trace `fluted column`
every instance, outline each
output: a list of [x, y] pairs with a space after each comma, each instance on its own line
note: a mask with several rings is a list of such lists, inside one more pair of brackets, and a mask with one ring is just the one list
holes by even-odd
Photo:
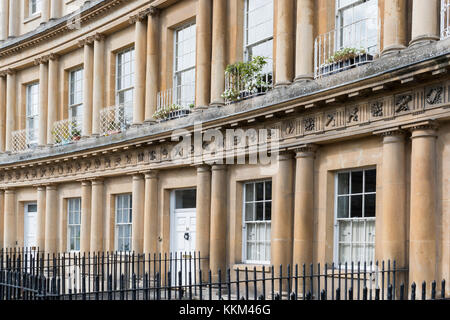
[[46, 186], [38, 186], [37, 189], [37, 230], [36, 234], [37, 246], [41, 252], [45, 252], [45, 242], [46, 236], [45, 238], [46, 218]]
[[213, 0], [212, 41], [212, 49], [211, 72], [211, 105], [224, 105], [224, 100], [221, 96], [225, 89], [225, 80], [224, 73], [226, 66], [226, 34], [227, 26], [226, 28], [227, 21], [226, 16], [227, 2], [220, 0]]
[[297, 10], [296, 33], [295, 67], [295, 81], [313, 79], [314, 73], [313, 67], [314, 65], [314, 0], [297, 0]]
[[145, 121], [151, 123], [155, 121], [152, 115], [156, 112], [157, 102], [158, 85], [159, 75], [159, 63], [158, 46], [159, 24], [159, 9], [150, 6], [148, 14], [147, 31], [147, 55], [145, 95]]
[[145, 173], [145, 185], [144, 208], [144, 254], [152, 254], [157, 253], [158, 247], [158, 201], [157, 203], [158, 195], [158, 175], [156, 171], [152, 171]]
[[294, 11], [294, 1], [290, 0], [277, 0], [276, 3], [277, 7], [276, 28], [276, 74], [275, 78], [277, 86], [290, 84], [293, 78], [294, 68]]
[[4, 203], [5, 205], [4, 198], [4, 194], [5, 194], [4, 190], [0, 190], [0, 249], [3, 248], [4, 236], [4, 230], [5, 232], [4, 225]]
[[0, 42], [6, 40], [8, 36], [9, 15], [9, 1], [7, 0], [0, 0]]
[[62, 1], [60, 0], [51, 0], [50, 15], [50, 19], [57, 19], [61, 17], [62, 5]]
[[82, 181], [81, 184], [81, 216], [80, 245], [80, 249], [81, 253], [90, 251], [90, 244], [91, 222], [91, 195], [92, 191], [91, 186], [91, 181]]
[[57, 252], [57, 232], [58, 228], [57, 224], [58, 220], [57, 201], [57, 189], [55, 185], [46, 185], [46, 209], [45, 222], [45, 249], [46, 253], [52, 254]]
[[146, 37], [147, 27], [145, 21], [146, 16], [143, 12], [129, 18], [129, 22], [135, 24], [135, 72], [134, 100], [133, 101], [133, 125], [139, 125], [143, 123], [145, 115], [145, 92], [146, 60]]
[[16, 212], [16, 201], [15, 190], [11, 189], [6, 189], [4, 193], [4, 248], [12, 248], [16, 246], [17, 221]]
[[41, 24], [43, 24], [49, 21], [50, 17], [50, 0], [41, 0]]
[[434, 41], [439, 40], [439, 12], [438, 8], [439, 6], [438, 0], [430, 0], [426, 1], [420, 0], [413, 0], [412, 21], [412, 39], [410, 45], [425, 43], [429, 43]]
[[93, 40], [90, 36], [89, 38], [84, 40], [80, 41], [79, 46], [84, 48], [84, 52], [83, 83], [83, 112], [82, 137], [89, 137], [92, 133], [93, 104], [93, 80], [94, 76], [93, 69], [94, 50], [92, 44]]
[[[196, 249], [200, 254], [202, 258], [209, 258], [210, 250], [210, 232], [211, 210], [211, 171], [209, 166], [203, 165], [198, 167], [197, 168], [197, 178], [196, 201]], [[201, 260], [201, 270], [209, 270], [209, 265], [208, 260]]]
[[226, 251], [227, 211], [227, 173], [225, 165], [215, 165], [212, 167], [211, 190], [211, 214], [210, 249], [210, 268], [212, 272], [213, 279], [217, 279], [219, 268], [222, 272], [223, 279], [225, 275], [226, 265]]
[[104, 81], [105, 81], [104, 70], [105, 53], [104, 42], [104, 36], [101, 34], [96, 34], [94, 37], [94, 64], [93, 87], [93, 100], [92, 123], [92, 134], [98, 135], [100, 132], [100, 112], [104, 105], [104, 90], [105, 86]]
[[297, 263], [300, 267], [305, 263], [308, 267], [313, 261], [313, 240], [314, 198], [314, 158], [317, 147], [313, 145], [308, 145], [297, 149], [296, 155], [295, 190], [294, 234], [293, 253], [293, 266]]
[[401, 131], [387, 131], [383, 133], [383, 151], [382, 174], [382, 220], [383, 222], [381, 227], [382, 259], [386, 261], [388, 260], [395, 261], [398, 267], [405, 267], [406, 259], [406, 211], [405, 204], [406, 200], [405, 145], [405, 134]]
[[198, 107], [204, 107], [209, 105], [210, 94], [211, 58], [211, 0], [198, 0], [198, 7], [196, 25], [197, 38], [196, 49], [196, 101], [195, 105]]
[[411, 174], [410, 219], [409, 278], [410, 283], [415, 282], [419, 285], [423, 281], [427, 281], [427, 287], [428, 297], [430, 292], [431, 282], [436, 279], [437, 260], [436, 243], [437, 239], [436, 226], [436, 159], [436, 128], [431, 124], [414, 127], [412, 129]]
[[384, 18], [383, 41], [383, 48], [382, 55], [394, 53], [405, 48], [406, 46], [407, 31], [406, 22], [407, 13], [406, 6], [406, 0], [385, 0], [384, 5]]
[[47, 121], [47, 144], [54, 144], [54, 137], [52, 133], [53, 127], [58, 118], [58, 82], [58, 57], [56, 54], [52, 54], [49, 56], [48, 77], [48, 98]]
[[16, 76], [14, 70], [9, 69], [7, 72], [7, 81], [6, 88], [7, 86], [6, 97], [6, 119], [5, 140], [5, 151], [11, 151], [12, 143], [12, 132], [16, 130]]
[[47, 143], [47, 119], [48, 97], [48, 57], [43, 57], [35, 60], [35, 65], [39, 65], [39, 115], [38, 142], [40, 146], [45, 146]]
[[139, 254], [143, 252], [143, 244], [144, 210], [144, 206], [145, 188], [144, 178], [142, 174], [134, 174], [132, 180], [132, 250]]
[[293, 238], [294, 204], [294, 162], [292, 154], [288, 153], [278, 155], [278, 170], [275, 176], [275, 183], [273, 193], [273, 208], [271, 234], [271, 264], [275, 266], [275, 271], [279, 276], [279, 266], [282, 265], [285, 275], [287, 265], [292, 263]]
[[0, 73], [0, 153], [5, 151], [5, 136], [6, 124], [5, 126], [6, 120], [6, 97], [7, 93], [6, 88], [6, 77], [4, 73]]
[[104, 213], [103, 206], [103, 202], [104, 184], [102, 179], [92, 180], [91, 208], [91, 219], [90, 252], [101, 252], [103, 249], [103, 219]]
[[20, 12], [19, 1], [15, 0], [9, 0], [9, 7], [8, 14], [9, 12], [8, 25], [8, 37], [15, 37], [19, 35], [19, 30]]

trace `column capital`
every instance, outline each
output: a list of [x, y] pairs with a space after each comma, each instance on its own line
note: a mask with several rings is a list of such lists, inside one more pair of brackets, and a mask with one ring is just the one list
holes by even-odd
[[89, 180], [82, 180], [81, 183], [82, 186], [91, 186], [92, 182]]
[[433, 121], [426, 121], [422, 122], [408, 125], [402, 126], [402, 129], [406, 129], [410, 131], [412, 134], [411, 139], [413, 139], [419, 137], [425, 137], [427, 136], [432, 137], [436, 137], [437, 135], [436, 130], [437, 132], [438, 126], [437, 122]]
[[211, 166], [204, 164], [198, 164], [200, 165], [196, 165], [197, 171], [198, 172], [210, 172], [211, 170]]
[[51, 53], [47, 56], [49, 60], [53, 60], [53, 61], [58, 59], [59, 57], [59, 55], [55, 53]]
[[399, 142], [404, 141], [405, 135], [406, 137], [406, 132], [398, 127], [394, 127], [396, 128], [392, 128], [376, 131], [374, 133], [375, 135], [379, 135], [383, 138], [383, 142], [384, 144], [388, 143]]
[[286, 151], [284, 152], [280, 152], [277, 156], [277, 160], [280, 161], [285, 161], [293, 159], [294, 155], [293, 152]]
[[94, 186], [95, 185], [103, 185], [104, 181], [102, 178], [95, 178], [90, 180], [92, 185]]
[[34, 65], [38, 65], [47, 63], [49, 60], [49, 56], [46, 55], [44, 56], [39, 57], [34, 60]]
[[57, 185], [55, 184], [47, 184], [45, 186], [47, 191], [48, 190], [55, 190], [57, 189]]
[[128, 20], [129, 24], [133, 24], [139, 21], [140, 22], [144, 21], [147, 17], [147, 10], [143, 10], [145, 11], [138, 12], [137, 14], [130, 16]]
[[46, 189], [46, 185], [38, 185], [36, 186], [37, 190], [38, 191], [45, 191]]
[[6, 77], [7, 73], [7, 71], [5, 70], [0, 70], [0, 77]]
[[314, 157], [316, 152], [318, 148], [318, 146], [314, 144], [306, 144], [295, 149], [296, 154], [296, 158], [303, 158]]
[[154, 16], [159, 16], [159, 15], [161, 11], [159, 8], [152, 6], [151, 6], [147, 9], [146, 10], [146, 14], [149, 16], [156, 17]]
[[97, 33], [92, 36], [94, 41], [102, 41], [107, 37], [103, 34], [101, 33]]
[[135, 181], [139, 180], [143, 180], [144, 179], [144, 175], [142, 173], [136, 172], [132, 174], [132, 179]]
[[85, 38], [78, 41], [78, 47], [82, 48], [83, 47], [86, 45], [89, 45], [93, 43], [94, 41], [94, 36], [89, 36]]
[[143, 173], [145, 177], [145, 179], [157, 179], [158, 177], [158, 171], [156, 170], [151, 170], [149, 171], [143, 172]]
[[227, 165], [221, 164], [216, 164], [212, 165], [211, 169], [212, 171], [216, 171], [227, 170]]
[[15, 194], [16, 192], [16, 190], [12, 188], [6, 188], [8, 189], [3, 189], [4, 193], [7, 194]]
[[12, 68], [9, 68], [5, 70], [7, 76], [8, 75], [14, 75], [16, 72], [16, 70]]

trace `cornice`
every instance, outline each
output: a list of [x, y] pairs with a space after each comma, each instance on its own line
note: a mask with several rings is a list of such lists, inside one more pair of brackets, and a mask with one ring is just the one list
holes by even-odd
[[81, 25], [102, 15], [121, 4], [125, 2], [125, 0], [105, 0], [85, 10], [78, 14], [74, 13], [64, 17], [54, 26], [43, 30], [29, 37], [26, 37], [22, 40], [12, 43], [8, 46], [0, 49], [0, 57], [4, 57], [10, 55], [20, 52], [29, 47], [34, 46], [44, 41], [48, 41], [53, 38], [66, 33], [70, 32], [74, 30], [73, 25], [75, 23]]

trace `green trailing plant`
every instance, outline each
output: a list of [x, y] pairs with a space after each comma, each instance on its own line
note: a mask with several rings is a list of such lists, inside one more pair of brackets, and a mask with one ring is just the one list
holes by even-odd
[[335, 63], [352, 59], [356, 58], [358, 56], [362, 55], [366, 53], [366, 49], [360, 49], [348, 47], [349, 48], [344, 48], [335, 52], [328, 60], [328, 63]]
[[255, 56], [249, 62], [238, 62], [228, 65], [225, 70], [225, 75], [228, 82], [227, 90], [225, 90], [221, 96], [227, 100], [234, 101], [238, 100], [242, 91], [253, 93], [262, 88], [266, 88], [270, 85], [267, 80], [267, 75], [263, 73], [263, 69], [267, 62], [267, 57]]
[[[173, 104], [165, 108], [158, 110], [153, 114], [153, 118], [159, 120], [167, 119], [169, 117], [170, 113], [175, 111], [183, 109], [182, 106], [175, 104]], [[191, 106], [190, 107], [191, 109]]]
[[81, 130], [79, 129], [76, 121], [72, 121], [71, 124], [71, 134], [73, 138], [81, 137]]

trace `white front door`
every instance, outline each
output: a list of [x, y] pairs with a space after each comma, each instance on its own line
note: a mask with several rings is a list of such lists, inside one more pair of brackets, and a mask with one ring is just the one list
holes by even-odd
[[182, 283], [185, 284], [189, 283], [189, 272], [191, 272], [192, 282], [194, 278], [194, 253], [196, 249], [195, 245], [196, 231], [196, 210], [195, 206], [196, 200], [196, 189], [187, 189], [185, 190], [176, 190], [171, 193], [171, 239], [170, 250], [172, 254], [173, 263], [171, 265], [171, 276], [173, 284], [178, 285], [180, 272], [181, 270], [182, 279]]
[[27, 203], [24, 207], [24, 247], [28, 249], [36, 250], [37, 244], [37, 203]]

